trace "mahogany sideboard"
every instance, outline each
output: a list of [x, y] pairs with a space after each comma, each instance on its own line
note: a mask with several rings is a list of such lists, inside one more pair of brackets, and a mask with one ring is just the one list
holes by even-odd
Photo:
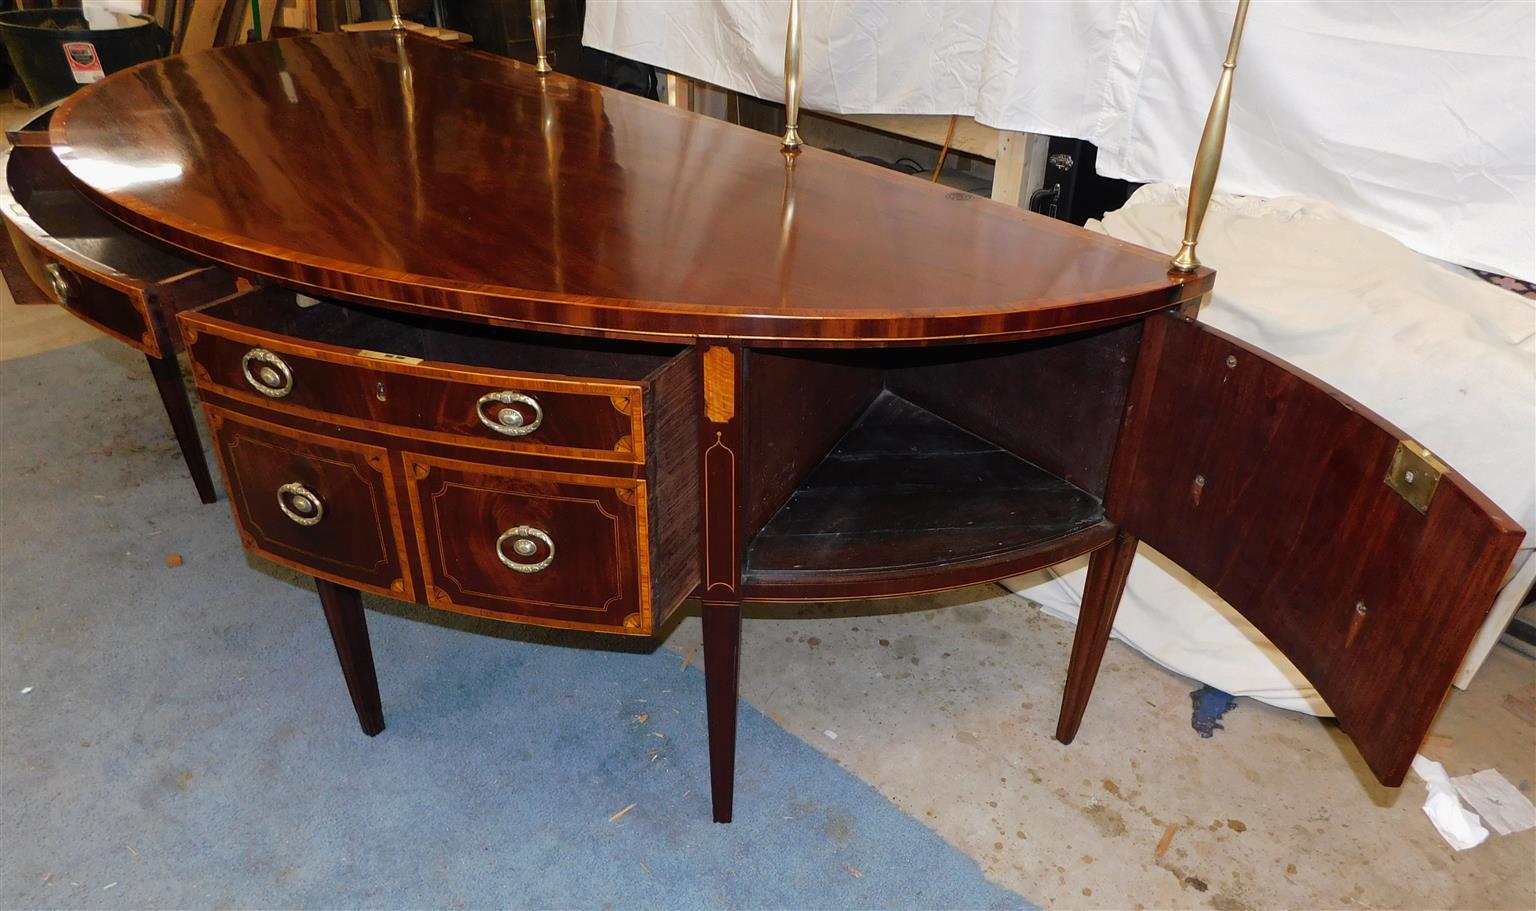
[[[781, 150], [777, 139], [510, 61], [387, 31], [286, 39], [149, 62], [79, 91], [11, 156], [6, 217], [35, 281], [59, 261], [81, 291], [57, 293], [62, 303], [163, 360], [176, 348], [159, 321], [173, 311], [206, 413], [241, 541], [250, 551], [313, 576], [360, 723], [370, 736], [384, 727], [360, 592], [513, 622], [649, 637], [691, 596], [702, 603], [714, 818], [731, 819], [742, 601], [836, 601], [929, 592], [994, 580], [1092, 554], [1056, 736], [1076, 735], [1138, 540], [1146, 541], [1213, 588], [1268, 636], [1321, 691], [1377, 777], [1400, 783], [1513, 556], [1523, 532], [1463, 478], [1357, 402], [1197, 319], [1214, 273], [1170, 274], [1163, 254], [823, 152]], [[241, 280], [214, 300], [179, 294], [160, 256]], [[91, 244], [107, 231], [156, 255], [114, 259]], [[133, 313], [90, 310], [99, 286], [134, 298]], [[79, 219], [97, 227], [75, 232], [45, 219], [45, 195]]]

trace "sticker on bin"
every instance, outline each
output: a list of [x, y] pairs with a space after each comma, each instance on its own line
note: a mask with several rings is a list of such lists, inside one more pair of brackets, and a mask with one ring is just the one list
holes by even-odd
[[96, 82], [104, 78], [104, 73], [97, 50], [92, 42], [66, 42], [62, 46], [74, 80], [78, 84], [87, 84]]

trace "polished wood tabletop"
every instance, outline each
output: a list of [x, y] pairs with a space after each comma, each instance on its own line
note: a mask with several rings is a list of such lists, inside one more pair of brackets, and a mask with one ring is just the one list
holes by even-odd
[[98, 205], [144, 233], [251, 274], [341, 297], [524, 327], [640, 337], [761, 339], [768, 343], [927, 342], [1047, 334], [1137, 316], [1197, 297], [1211, 286], [1211, 272], [1168, 276], [1166, 255], [817, 149], [785, 154], [774, 137], [556, 74], [540, 77], [530, 66], [421, 38], [381, 33], [310, 35], [153, 61], [81, 90], [61, 107], [51, 125], [55, 152]]

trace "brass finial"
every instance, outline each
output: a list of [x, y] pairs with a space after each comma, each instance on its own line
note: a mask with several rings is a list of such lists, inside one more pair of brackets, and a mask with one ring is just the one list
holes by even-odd
[[552, 72], [547, 56], [547, 23], [546, 0], [530, 0], [533, 32], [536, 49], [536, 73], [545, 74]]
[[785, 73], [786, 129], [782, 139], [783, 146], [792, 149], [800, 147], [802, 142], [798, 129], [800, 98], [801, 32], [799, 0], [791, 0], [785, 48]]
[[1199, 268], [1200, 262], [1196, 255], [1196, 246], [1200, 230], [1214, 187], [1222, 155], [1230, 105], [1233, 77], [1250, 0], [1239, 0], [1228, 48], [1214, 97], [1206, 120], [1193, 167], [1184, 234], [1179, 251], [1171, 260], [1170, 271], [1188, 273]]

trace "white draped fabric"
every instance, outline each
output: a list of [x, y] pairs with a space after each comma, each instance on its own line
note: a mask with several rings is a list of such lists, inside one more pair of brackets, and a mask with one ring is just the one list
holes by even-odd
[[[1536, 5], [1524, 0], [1256, 0], [1251, 7], [1236, 83], [1219, 190], [1230, 193], [1321, 198], [1423, 254], [1536, 281]], [[844, 113], [968, 114], [995, 128], [1088, 139], [1098, 145], [1100, 173], [1132, 180], [1186, 182], [1235, 11], [1235, 1], [1107, 0], [1092, 2], [993, 0], [806, 0], [802, 3], [804, 102], [807, 108]], [[788, 0], [589, 0], [584, 43], [760, 98], [781, 100]]]

